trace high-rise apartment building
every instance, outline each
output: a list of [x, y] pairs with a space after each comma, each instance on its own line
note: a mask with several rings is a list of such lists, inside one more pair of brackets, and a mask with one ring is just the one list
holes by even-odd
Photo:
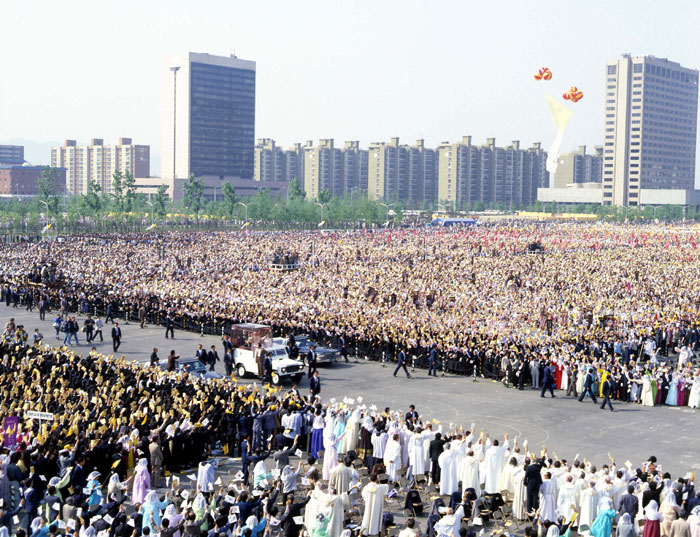
[[523, 150], [517, 140], [505, 148], [497, 147], [494, 138], [488, 138], [487, 143], [481, 146], [472, 145], [470, 136], [464, 136], [462, 141], [452, 144], [447, 141], [438, 147], [439, 156], [437, 198], [451, 208], [471, 208], [477, 203], [489, 204], [494, 203], [506, 207], [529, 205], [535, 201], [537, 194], [537, 188], [547, 186], [548, 175], [545, 169], [546, 155], [538, 142], [531, 149]]
[[407, 170], [408, 152], [405, 145], [400, 145], [398, 137], [392, 137], [389, 143], [376, 142], [369, 145], [368, 173], [368, 197], [373, 200], [398, 201], [407, 199], [408, 193], [408, 183]]
[[128, 172], [135, 177], [148, 177], [150, 172], [150, 147], [146, 145], [134, 145], [131, 138], [120, 138], [117, 145], [104, 145], [103, 139], [92, 139], [89, 145], [78, 146], [75, 140], [66, 140], [63, 146], [51, 148], [51, 166], [66, 168], [66, 192], [72, 195], [87, 194], [89, 181], [96, 181], [104, 193], [112, 193], [112, 177], [115, 171]]
[[698, 70], [684, 68], [675, 62], [651, 56], [633, 57], [625, 55], [620, 59], [606, 64], [605, 132], [602, 181], [603, 185], [603, 205], [634, 206], [642, 204], [642, 189], [690, 190], [694, 189], [698, 93]]
[[569, 153], [560, 155], [558, 165], [550, 186], [554, 188], [565, 188], [570, 185], [593, 183], [601, 183], [602, 179], [603, 153], [603, 146], [596, 146], [594, 149], [594, 154], [586, 153], [586, 145], [581, 145], [576, 151]]
[[296, 178], [301, 189], [304, 189], [304, 177], [305, 173], [304, 168], [304, 148], [313, 146], [313, 141], [307, 141], [305, 145], [300, 143], [296, 143], [289, 149], [284, 151], [285, 157], [285, 175], [290, 181]]
[[289, 179], [287, 175], [285, 152], [281, 148], [277, 146], [274, 140], [269, 138], [261, 138], [255, 146], [254, 181], [286, 181]]
[[360, 148], [359, 141], [346, 141], [342, 151], [343, 157], [342, 188], [342, 193], [347, 194], [351, 194], [355, 192], [362, 193], [367, 192], [368, 160], [368, 151]]
[[0, 145], [0, 163], [15, 164], [22, 164], [24, 161], [24, 146], [18, 145]]
[[437, 201], [438, 156], [438, 152], [434, 149], [426, 148], [423, 139], [418, 139], [415, 145], [407, 147], [407, 179], [408, 183], [407, 188], [407, 202], [417, 205], [423, 203], [430, 205], [434, 205]]
[[252, 180], [254, 175], [256, 62], [238, 59], [234, 56], [224, 57], [192, 52], [168, 56], [163, 69], [162, 122], [162, 177], [185, 179], [191, 174], [204, 178], [207, 189], [217, 190], [223, 180], [245, 179]]

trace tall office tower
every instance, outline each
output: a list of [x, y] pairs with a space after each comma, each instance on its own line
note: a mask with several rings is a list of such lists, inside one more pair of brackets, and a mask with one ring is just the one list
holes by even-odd
[[224, 57], [192, 52], [168, 56], [163, 69], [162, 120], [161, 152], [162, 156], [162, 178], [186, 179], [190, 174], [204, 178], [207, 188], [217, 190], [223, 180], [253, 179], [254, 171], [256, 62], [238, 59], [234, 56]]
[[134, 177], [148, 177], [150, 172], [150, 146], [133, 144], [131, 138], [120, 138], [117, 145], [104, 145], [103, 139], [91, 139], [90, 144], [78, 146], [75, 140], [66, 140], [63, 146], [51, 148], [51, 167], [66, 167], [66, 192], [72, 195], [87, 194], [89, 181], [95, 181], [100, 187], [103, 193], [112, 193], [112, 177], [115, 172], [128, 172]]
[[0, 145], [0, 163], [15, 164], [22, 164], [24, 161], [24, 146], [18, 145]]
[[255, 181], [288, 181], [286, 162], [286, 154], [281, 148], [277, 146], [274, 140], [267, 138], [259, 139], [255, 147], [254, 178]]
[[641, 189], [693, 190], [694, 186], [698, 95], [698, 70], [684, 68], [675, 62], [651, 56], [632, 57], [626, 54], [619, 60], [608, 62], [606, 68], [605, 138], [602, 183], [603, 181], [603, 205], [634, 206], [641, 204]]

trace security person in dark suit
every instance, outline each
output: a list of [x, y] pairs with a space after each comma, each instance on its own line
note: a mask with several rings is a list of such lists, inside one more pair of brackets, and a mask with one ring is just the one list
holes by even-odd
[[430, 442], [429, 447], [429, 455], [431, 462], [431, 472], [430, 476], [433, 484], [439, 483], [440, 479], [440, 468], [438, 462], [439, 456], [443, 453], [446, 440], [442, 440], [442, 436], [439, 432], [435, 434], [435, 439]]
[[312, 398], [321, 393], [321, 385], [319, 375], [317, 370], [315, 370], [313, 376], [310, 380], [310, 391]]
[[428, 358], [429, 366], [428, 375], [431, 376], [431, 371], [433, 376], [437, 376], [437, 365], [438, 359], [437, 354], [437, 350], [435, 346], [433, 346], [430, 351]]
[[535, 513], [539, 506], [539, 491], [542, 484], [542, 478], [541, 474], [542, 466], [542, 458], [534, 463], [531, 463], [529, 458], [525, 458], [525, 474], [523, 482], [526, 488], [526, 511], [529, 515]]
[[306, 377], [311, 378], [313, 374], [317, 371], [317, 356], [315, 351], [316, 347], [315, 345], [310, 345], [310, 349], [307, 355], [308, 367], [308, 373]]
[[550, 391], [552, 398], [556, 397], [554, 394], [554, 385], [553, 366], [547, 363], [544, 368], [544, 375], [542, 385], [541, 393], [541, 397], [544, 398], [545, 397], [545, 393], [548, 389]]
[[406, 366], [406, 357], [405, 353], [402, 349], [398, 355], [398, 361], [397, 366], [393, 374], [394, 377], [396, 377], [396, 373], [402, 368], [403, 368], [407, 376], [407, 378], [411, 378]]
[[121, 342], [122, 333], [118, 322], [115, 322], [111, 334], [113, 342], [113, 352], [117, 352]]
[[593, 368], [590, 368], [585, 378], [584, 384], [584, 388], [578, 399], [579, 402], [582, 402], [586, 394], [589, 394], [594, 404], [597, 404], [597, 400], [595, 394], [592, 389], [594, 382], [593, 374], [594, 370]]
[[610, 378], [611, 373], [608, 370], [608, 374], [602, 385], [602, 391], [604, 399], [599, 409], [605, 409], [606, 402], [609, 405], [610, 411], [614, 411], [613, 407], [610, 400], [610, 395], [612, 391], [612, 384]]

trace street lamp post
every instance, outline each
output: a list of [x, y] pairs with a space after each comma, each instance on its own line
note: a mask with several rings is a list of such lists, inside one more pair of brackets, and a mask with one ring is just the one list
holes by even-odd
[[383, 206], [387, 209], [387, 226], [389, 219], [388, 221], [389, 216], [388, 214], [391, 207], [391, 206], [395, 205], [393, 203], [387, 204], [382, 202], [378, 203]]
[[146, 204], [150, 206], [151, 208], [151, 212], [150, 210], [151, 216], [151, 226], [153, 226], [154, 222], [154, 207], [152, 202], [150, 201], [146, 201]]
[[176, 177], [176, 83], [177, 73], [181, 67], [178, 66], [173, 66], [169, 68], [173, 73], [173, 179], [177, 178]]
[[321, 207], [321, 220], [323, 223], [324, 219], [324, 210], [325, 204], [319, 203], [320, 202], [315, 202], [315, 205], [317, 205]]
[[248, 204], [242, 202], [238, 202], [238, 204], [244, 206], [245, 208], [246, 222], [248, 222]]

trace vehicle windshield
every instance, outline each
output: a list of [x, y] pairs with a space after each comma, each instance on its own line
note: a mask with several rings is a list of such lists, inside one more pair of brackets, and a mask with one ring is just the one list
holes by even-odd
[[278, 359], [280, 359], [286, 357], [287, 355], [286, 351], [283, 349], [275, 349], [270, 351], [269, 351], [273, 358]]
[[193, 361], [179, 362], [178, 365], [178, 369], [183, 371], [192, 372], [197, 372], [206, 371], [206, 367], [198, 360], [191, 360]]

